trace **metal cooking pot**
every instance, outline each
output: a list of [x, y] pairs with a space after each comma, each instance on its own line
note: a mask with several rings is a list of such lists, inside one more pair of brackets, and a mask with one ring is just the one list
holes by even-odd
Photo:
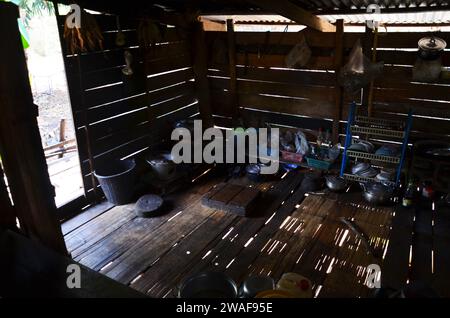
[[182, 283], [179, 289], [178, 298], [235, 298], [238, 296], [238, 289], [235, 282], [230, 278], [224, 274], [219, 272], [204, 272], [189, 278]]
[[273, 290], [275, 288], [275, 284], [274, 280], [270, 276], [260, 275], [251, 276], [244, 281], [241, 286], [240, 291], [240, 297], [245, 298], [251, 298], [255, 297], [258, 293], [269, 290]]
[[425, 37], [420, 39], [418, 43], [419, 51], [419, 57], [424, 60], [435, 60], [439, 58], [444, 50], [447, 44], [446, 43], [443, 39], [436, 37], [430, 36], [432, 37]]
[[329, 176], [325, 176], [326, 182], [327, 187], [331, 190], [336, 192], [343, 191], [347, 186], [347, 182], [344, 178], [337, 176], [327, 175]]
[[387, 204], [391, 202], [393, 197], [393, 188], [383, 184], [370, 182], [368, 183], [360, 183], [363, 189], [363, 196], [366, 201], [373, 204], [380, 205]]
[[176, 164], [172, 160], [171, 153], [163, 153], [157, 156], [149, 157], [146, 159], [147, 163], [151, 166], [153, 171], [160, 180], [168, 180], [172, 178], [176, 172]]
[[303, 191], [310, 192], [314, 192], [323, 189], [324, 187], [323, 179], [320, 174], [314, 173], [307, 173], [309, 174], [305, 174], [304, 178], [301, 183], [300, 187]]

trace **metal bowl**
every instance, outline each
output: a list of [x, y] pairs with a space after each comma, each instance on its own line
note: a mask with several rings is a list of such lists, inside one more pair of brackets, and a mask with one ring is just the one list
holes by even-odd
[[273, 290], [275, 287], [275, 283], [273, 279], [269, 276], [255, 275], [257, 276], [251, 276], [244, 281], [241, 286], [240, 291], [240, 297], [247, 298], [251, 298], [255, 297], [259, 293], [268, 290]]
[[238, 295], [238, 289], [235, 282], [230, 278], [224, 274], [219, 272], [204, 272], [186, 279], [180, 286], [178, 296], [180, 298], [236, 298]]
[[361, 184], [364, 190], [363, 195], [364, 199], [368, 202], [377, 205], [382, 205], [387, 204], [392, 202], [393, 194], [393, 190], [391, 187], [384, 185], [380, 183], [370, 183], [372, 182], [364, 184], [364, 183]]

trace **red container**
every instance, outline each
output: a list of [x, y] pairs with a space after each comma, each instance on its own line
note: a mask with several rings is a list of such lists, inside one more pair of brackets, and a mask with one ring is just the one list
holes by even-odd
[[294, 153], [286, 151], [280, 151], [281, 153], [281, 159], [286, 161], [300, 163], [303, 161], [303, 155], [298, 153]]

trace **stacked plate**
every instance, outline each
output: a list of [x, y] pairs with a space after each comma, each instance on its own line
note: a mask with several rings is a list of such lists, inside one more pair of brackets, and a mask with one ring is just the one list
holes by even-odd
[[352, 173], [354, 174], [362, 177], [373, 178], [377, 176], [379, 172], [378, 170], [370, 166], [372, 165], [369, 164], [364, 162], [356, 164], [352, 168]]
[[377, 180], [382, 182], [385, 181], [393, 181], [394, 177], [394, 172], [382, 170], [376, 176], [376, 178]]
[[352, 144], [348, 149], [349, 150], [358, 151], [368, 153], [373, 153], [375, 148], [375, 146], [371, 143], [367, 141], [361, 140], [356, 143]]

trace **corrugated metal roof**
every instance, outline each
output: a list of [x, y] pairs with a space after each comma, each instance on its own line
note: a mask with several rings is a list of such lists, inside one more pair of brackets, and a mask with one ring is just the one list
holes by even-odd
[[[344, 14], [322, 15], [320, 16], [335, 24], [337, 19], [343, 19], [346, 24], [364, 24], [366, 20], [375, 20], [383, 24], [450, 24], [450, 11], [430, 11], [428, 12], [402, 13], [382, 13], [375, 16], [372, 14]], [[225, 21], [228, 19], [232, 19], [237, 24], [288, 24], [290, 23], [295, 24], [290, 20], [278, 15], [213, 15], [202, 17], [215, 21]]]
[[367, 20], [374, 20], [379, 21], [383, 24], [442, 24], [450, 22], [450, 11], [431, 11], [427, 12], [405, 13], [382, 13], [376, 16], [369, 14], [351, 14], [323, 15], [322, 17], [333, 23], [338, 19], [343, 19], [347, 23], [363, 23]]
[[386, 11], [395, 11], [411, 9], [436, 9], [448, 7], [450, 4], [450, 0], [293, 0], [291, 1], [306, 9], [313, 12], [318, 13], [323, 12], [330, 13], [334, 11], [347, 11], [364, 10], [371, 4], [376, 4]]

